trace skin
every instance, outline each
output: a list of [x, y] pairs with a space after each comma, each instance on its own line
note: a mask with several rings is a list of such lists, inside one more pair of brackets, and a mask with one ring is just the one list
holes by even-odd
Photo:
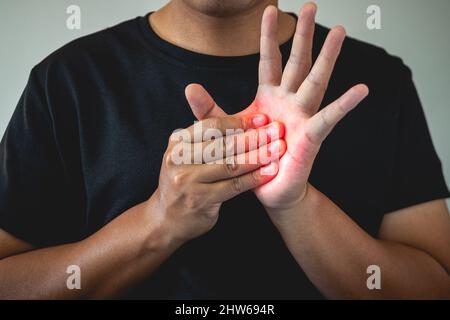
[[[290, 62], [281, 75], [278, 46], [293, 34], [295, 27], [291, 17], [280, 12], [276, 23], [277, 10], [271, 7], [265, 11], [260, 34], [259, 29], [264, 8], [277, 1], [247, 0], [214, 1], [210, 0], [174, 0], [151, 16], [149, 21], [161, 37], [184, 48], [207, 54], [226, 55], [240, 55], [258, 52], [261, 44], [260, 87], [254, 103], [238, 115], [226, 116], [204, 89], [197, 85], [190, 85], [186, 90], [186, 95], [195, 115], [208, 126], [220, 129], [231, 127], [246, 129], [253, 127], [265, 132], [267, 123], [277, 124], [280, 139], [269, 143], [277, 143], [278, 149], [272, 175], [262, 175], [259, 168], [266, 167], [267, 163], [247, 164], [236, 166], [203, 164], [174, 166], [170, 155], [175, 145], [170, 140], [162, 166], [159, 187], [150, 199], [128, 210], [90, 237], [77, 243], [39, 249], [0, 230], [0, 298], [101, 298], [118, 296], [150, 274], [182, 244], [210, 230], [218, 219], [218, 211], [222, 202], [246, 190], [254, 189], [292, 254], [314, 284], [329, 298], [449, 298], [450, 242], [450, 219], [444, 201], [439, 200], [404, 209], [385, 216], [378, 239], [373, 238], [360, 229], [343, 211], [307, 182], [311, 166], [323, 140], [336, 123], [368, 94], [367, 87], [359, 85], [351, 89], [322, 113], [317, 113], [332, 68], [345, 34], [341, 27], [333, 29], [323, 49], [323, 58], [316, 63], [314, 75], [309, 77], [310, 47], [315, 6], [309, 3], [301, 11]], [[380, 265], [382, 272], [383, 290], [369, 291], [366, 287], [366, 267], [370, 264]], [[82, 271], [82, 290], [67, 290], [65, 269], [71, 264], [78, 264]], [[267, 118], [257, 125], [248, 120], [262, 112]], [[279, 112], [280, 107], [289, 112], [289, 119]], [[254, 151], [247, 147], [240, 155]], [[191, 143], [211, 143], [205, 140]]]
[[[194, 164], [194, 155], [189, 163], [174, 165], [172, 149], [180, 143], [176, 138], [171, 137], [163, 160], [158, 188], [150, 199], [126, 211], [99, 231], [88, 238], [76, 243], [35, 250], [32, 246], [2, 231], [0, 235], [0, 254], [3, 258], [0, 262], [0, 297], [9, 299], [22, 298], [36, 299], [41, 298], [63, 299], [74, 298], [104, 298], [118, 296], [147, 276], [184, 243], [209, 231], [217, 223], [220, 206], [223, 202], [241, 193], [268, 182], [277, 174], [277, 168], [270, 162], [281, 157], [285, 149], [285, 144], [280, 135], [273, 139], [268, 137], [262, 143], [240, 149], [236, 148], [234, 152], [217, 156], [224, 164], [205, 163]], [[259, 137], [268, 136], [275, 126], [276, 131], [284, 132], [279, 123], [272, 123], [266, 126], [268, 120], [265, 115], [252, 114], [240, 117], [209, 118], [186, 129], [193, 136], [194, 126], [201, 126], [204, 134], [208, 129], [216, 129], [225, 134], [227, 129], [238, 129], [244, 131], [233, 136], [236, 141], [256, 132]], [[79, 265], [82, 273], [82, 290], [68, 290], [66, 284], [66, 268], [73, 264]], [[272, 152], [267, 162], [260, 161], [262, 157], [255, 157], [256, 163], [245, 161], [253, 153], [262, 154], [273, 145], [278, 152]], [[198, 138], [182, 142], [190, 151], [196, 143], [209, 144], [213, 140], [205, 140], [203, 134]], [[236, 160], [234, 164], [226, 161], [227, 157], [232, 157]]]
[[[279, 173], [273, 181], [257, 189], [256, 193], [259, 199], [266, 208], [273, 208], [277, 209], [283, 206], [289, 207], [303, 196], [306, 190], [306, 184], [313, 162], [322, 142], [338, 121], [344, 117], [346, 113], [355, 107], [368, 93], [368, 88], [364, 85], [357, 85], [332, 104], [317, 113], [331, 75], [332, 70], [345, 36], [345, 30], [341, 27], [337, 27], [332, 30], [325, 42], [322, 50], [313, 69], [309, 72], [311, 65], [312, 38], [314, 31], [314, 15], [317, 8], [313, 5], [307, 5], [300, 14], [299, 23], [293, 45], [293, 53], [283, 73], [281, 71], [281, 56], [278, 48], [277, 33], [277, 8], [269, 7], [263, 16], [261, 36], [261, 58], [259, 68], [259, 87], [254, 102], [238, 115], [244, 115], [248, 113], [261, 112], [268, 115], [272, 121], [278, 121], [285, 124], [288, 149], [286, 156], [281, 159]], [[213, 101], [200, 86], [191, 86], [186, 89], [187, 98], [190, 102], [195, 115], [199, 118], [204, 118], [203, 114], [210, 109], [203, 110], [202, 105], [195, 103], [196, 95], [205, 95], [205, 101]], [[214, 102], [207, 102], [206, 107], [213, 105], [217, 106], [211, 112], [216, 116], [225, 116], [224, 112]], [[298, 179], [290, 179], [293, 175]]]
[[[261, 19], [264, 9], [269, 5], [277, 2], [270, 0], [229, 0], [225, 1], [219, 0], [173, 0], [150, 16], [150, 23], [155, 32], [162, 38], [180, 47], [196, 52], [218, 56], [238, 56], [259, 53]], [[295, 29], [295, 20], [290, 14], [280, 13], [278, 41], [282, 43], [288, 41]], [[233, 14], [210, 14], [211, 8], [216, 11], [233, 12]]]
[[[327, 197], [308, 183], [309, 174], [321, 144], [336, 124], [368, 94], [368, 88], [361, 84], [349, 89], [344, 95], [318, 112], [345, 36], [345, 30], [341, 27], [336, 27], [331, 30], [314, 65], [311, 68], [311, 56], [316, 8], [315, 4], [309, 3], [301, 9], [290, 58], [283, 72], [277, 38], [277, 9], [269, 6], [264, 12], [261, 36], [261, 56], [259, 72], [259, 88], [254, 102], [237, 115], [258, 111], [267, 114], [271, 120], [284, 123], [286, 130], [285, 136], [287, 151], [280, 161], [278, 174], [273, 180], [255, 189], [256, 194], [280, 233], [291, 253], [313, 283], [329, 298], [450, 298], [450, 218], [444, 200], [434, 201], [398, 211], [384, 217], [378, 239], [372, 237], [364, 231]], [[195, 115], [200, 119], [210, 116], [226, 116], [224, 112], [200, 85], [190, 85], [186, 90], [186, 96]], [[373, 264], [380, 266], [384, 280], [382, 290], [368, 290], [366, 286], [367, 267]]]

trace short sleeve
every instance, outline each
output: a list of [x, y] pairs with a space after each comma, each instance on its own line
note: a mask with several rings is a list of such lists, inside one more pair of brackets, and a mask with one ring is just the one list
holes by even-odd
[[389, 213], [404, 208], [434, 200], [449, 198], [449, 192], [443, 175], [441, 163], [433, 144], [420, 100], [416, 89], [412, 79], [412, 75], [410, 69], [403, 65], [402, 84], [401, 82], [398, 99], [398, 108], [395, 115], [397, 122], [396, 135], [397, 141], [393, 172], [391, 182], [388, 188], [388, 193], [387, 200], [384, 212]]
[[52, 116], [49, 110], [45, 91], [37, 76], [37, 72], [33, 68], [26, 87], [15, 110], [0, 144], [0, 228], [13, 235], [23, 240], [38, 246], [54, 244], [69, 241], [73, 234], [70, 216], [70, 204], [67, 180], [64, 173], [64, 167], [54, 135]]

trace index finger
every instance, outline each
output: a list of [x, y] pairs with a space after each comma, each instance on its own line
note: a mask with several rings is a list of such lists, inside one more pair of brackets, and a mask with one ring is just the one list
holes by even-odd
[[255, 129], [265, 125], [268, 123], [268, 118], [263, 114], [249, 114], [251, 115], [232, 116], [228, 116], [216, 118], [210, 118], [197, 122], [193, 125], [185, 129], [179, 130], [172, 135], [171, 140], [194, 143], [211, 140], [234, 134], [243, 132], [250, 129]]

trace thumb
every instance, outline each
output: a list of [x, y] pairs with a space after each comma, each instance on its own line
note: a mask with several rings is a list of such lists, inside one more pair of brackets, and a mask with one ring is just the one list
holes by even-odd
[[208, 118], [217, 117], [223, 117], [227, 115], [215, 102], [208, 92], [201, 85], [197, 84], [189, 84], [185, 90], [185, 94], [186, 98], [195, 117], [199, 120], [203, 120]]

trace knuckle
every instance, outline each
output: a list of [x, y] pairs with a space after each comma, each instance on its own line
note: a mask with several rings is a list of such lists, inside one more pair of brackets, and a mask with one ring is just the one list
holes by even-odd
[[219, 143], [221, 143], [221, 148], [222, 154], [219, 154], [219, 156], [224, 157], [228, 154], [230, 146], [229, 145], [228, 138], [226, 137], [221, 137]]
[[187, 193], [184, 198], [184, 205], [189, 209], [195, 209], [201, 207], [203, 203], [203, 199], [202, 196], [197, 193], [191, 192], [189, 193]]
[[225, 172], [230, 176], [233, 176], [237, 171], [239, 167], [236, 161], [236, 157], [234, 155], [232, 161], [225, 161], [223, 165], [224, 167]]
[[304, 60], [306, 65], [310, 68], [312, 65], [312, 55], [310, 54], [306, 56]]
[[224, 156], [227, 157], [233, 155], [234, 155], [235, 152], [236, 142], [234, 137], [227, 136], [224, 140], [223, 138], [224, 150]]
[[337, 99], [336, 102], [336, 106], [335, 110], [339, 116], [340, 118], [346, 115], [347, 113], [346, 106], [343, 99]]
[[249, 130], [247, 133], [245, 138], [248, 143], [249, 147], [249, 149], [253, 148], [258, 145], [259, 140], [261, 140], [265, 139], [268, 133], [268, 129], [266, 128], [261, 128], [263, 129], [255, 130]]
[[308, 81], [314, 86], [319, 86], [320, 84], [320, 83], [315, 73], [311, 72], [310, 72], [307, 77]]
[[260, 60], [263, 61], [268, 61], [266, 62], [274, 61], [280, 58], [280, 55], [275, 53], [271, 53], [261, 52], [260, 55]]
[[180, 134], [179, 132], [172, 132], [169, 137], [169, 144], [170, 144], [179, 140]]
[[205, 125], [206, 128], [204, 129], [216, 129], [221, 127], [221, 120], [218, 118], [210, 118]]
[[302, 108], [305, 108], [308, 104], [304, 96], [302, 95], [296, 94], [294, 97], [294, 103]]
[[292, 51], [289, 57], [288, 62], [295, 65], [298, 65], [304, 62], [300, 54], [293, 52]]
[[173, 165], [172, 154], [172, 150], [170, 147], [165, 153], [163, 157], [163, 162], [164, 166], [168, 168], [172, 166]]
[[327, 109], [324, 109], [320, 112], [319, 112], [321, 119], [322, 122], [324, 127], [330, 127], [331, 125], [331, 124], [328, 118], [327, 113]]
[[236, 178], [231, 179], [231, 187], [233, 192], [236, 193], [240, 193], [242, 192], [244, 187], [242, 179], [240, 177], [236, 177]]
[[[181, 130], [177, 130], [173, 131], [169, 137], [169, 144], [175, 144], [181, 142], [185, 142], [185, 140], [189, 139], [189, 130], [187, 129], [179, 129]], [[186, 141], [189, 142], [191, 141]]]
[[312, 63], [312, 59], [308, 55], [293, 53], [291, 53], [290, 58], [289, 56], [288, 62], [293, 65], [300, 67], [302, 69], [309, 69]]
[[317, 139], [316, 138], [310, 131], [306, 130], [305, 130], [303, 134], [303, 139], [309, 144], [315, 144]]
[[246, 129], [248, 126], [248, 120], [243, 117], [239, 117], [237, 120], [238, 123], [237, 124], [238, 126], [237, 127], [242, 129]]
[[184, 172], [178, 172], [174, 173], [171, 180], [172, 180], [172, 184], [176, 187], [180, 187], [184, 185], [185, 185], [187, 178], [187, 174]]
[[255, 170], [250, 174], [251, 184], [255, 187], [259, 185], [261, 177], [260, 172], [260, 170]]
[[307, 77], [307, 78], [311, 85], [315, 87], [320, 89], [322, 91], [326, 91], [326, 87], [327, 87], [326, 83], [315, 73], [314, 72], [310, 72]]

